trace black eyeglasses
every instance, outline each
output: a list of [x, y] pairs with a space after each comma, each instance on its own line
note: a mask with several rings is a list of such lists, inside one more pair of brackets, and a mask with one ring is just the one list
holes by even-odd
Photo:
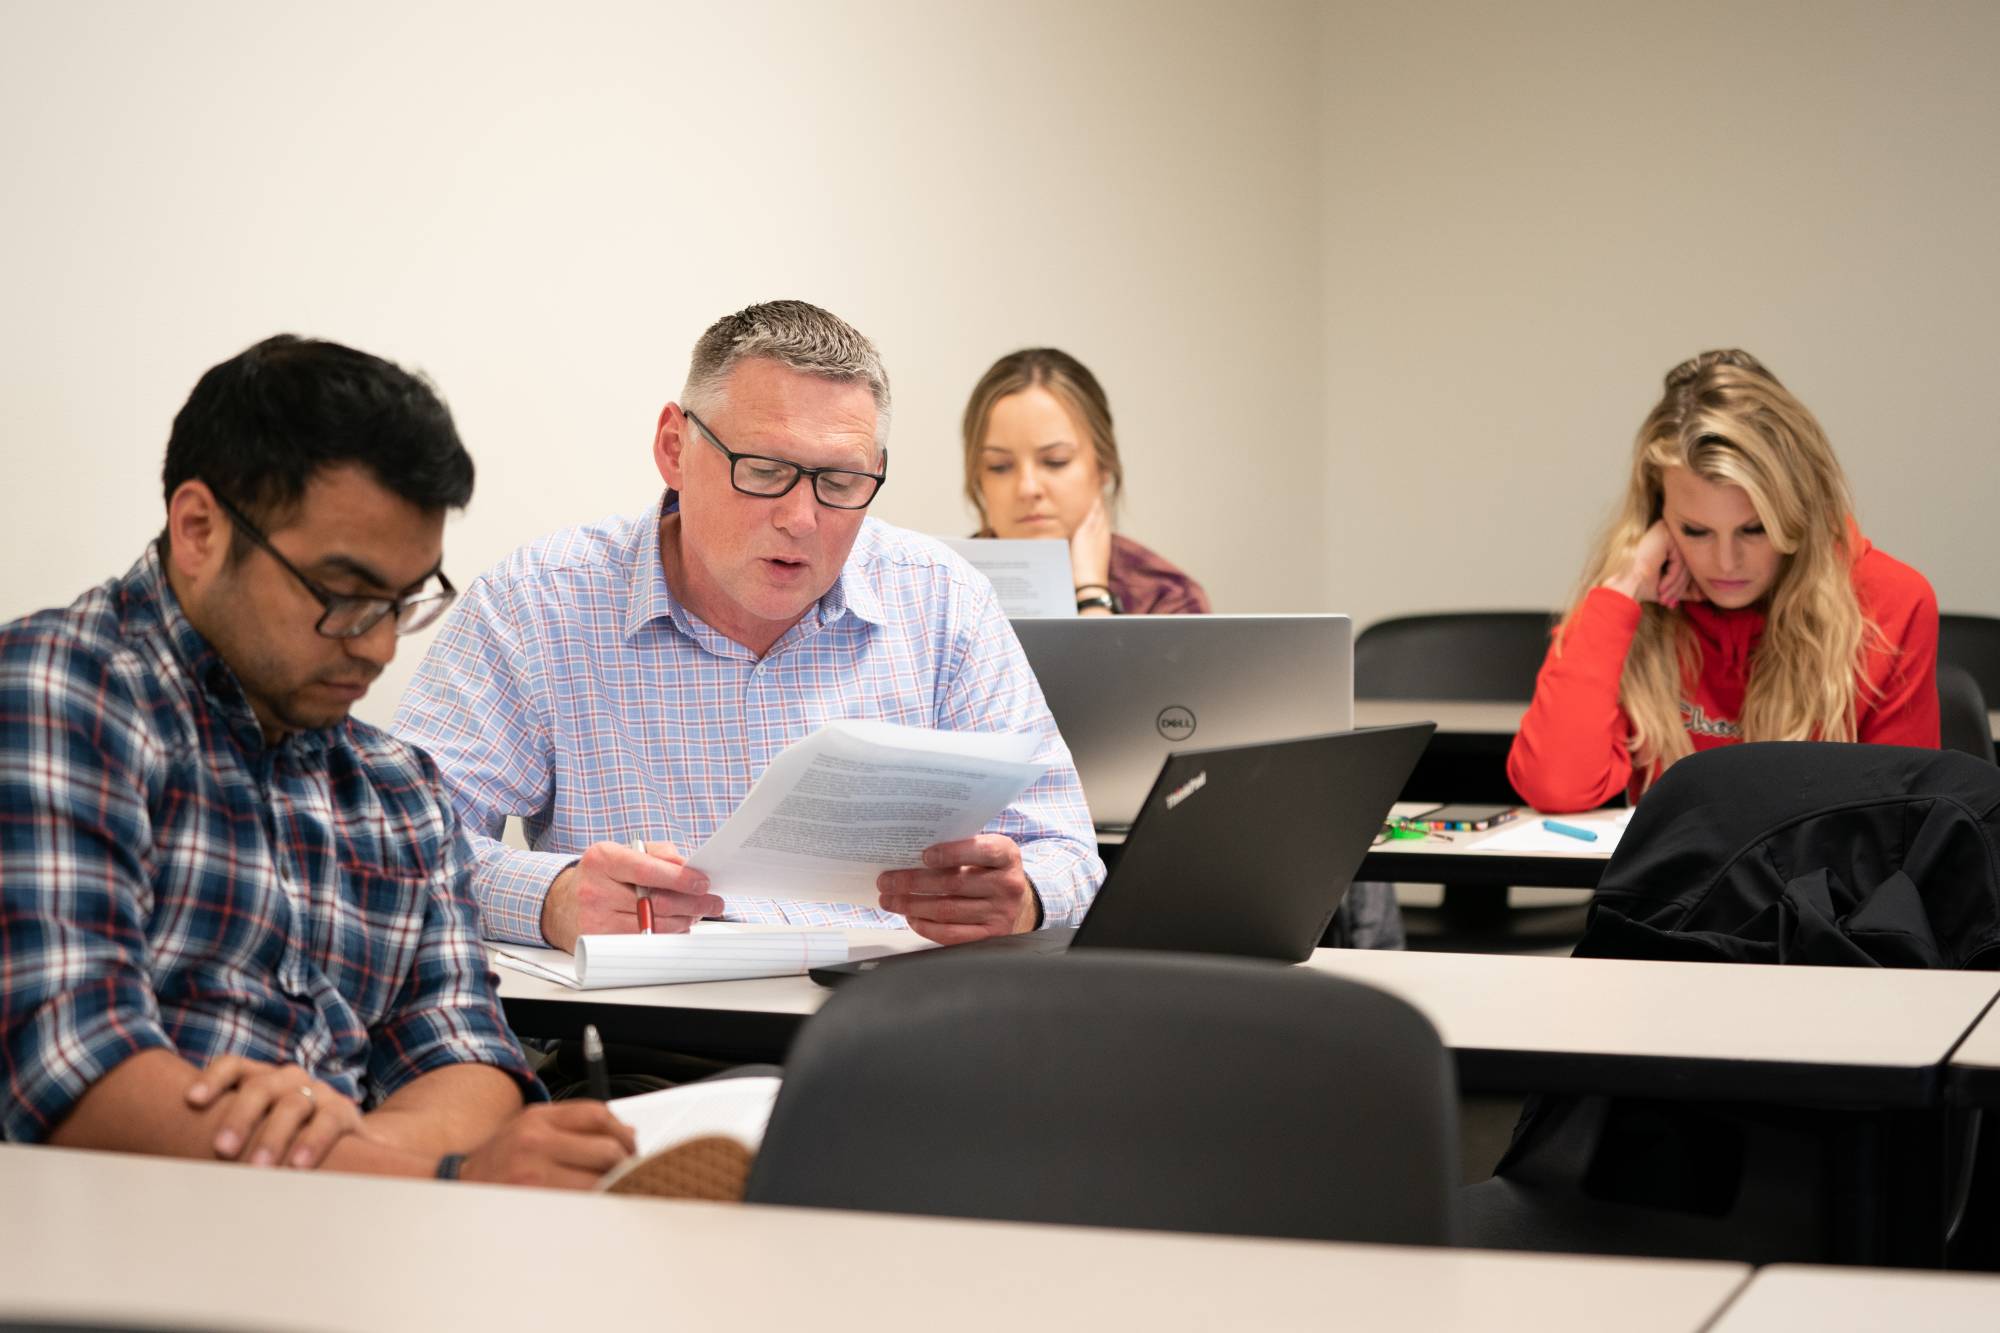
[[845, 469], [806, 467], [786, 460], [732, 451], [691, 411], [683, 410], [685, 416], [709, 442], [731, 462], [731, 484], [738, 492], [762, 498], [778, 498], [790, 492], [802, 477], [810, 478], [816, 499], [827, 507], [853, 510], [867, 507], [886, 480], [886, 450], [880, 472], [874, 474]]
[[211, 486], [210, 492], [237, 528], [288, 572], [325, 608], [315, 627], [320, 635], [334, 639], [354, 639], [367, 633], [388, 616], [394, 615], [397, 635], [412, 633], [434, 623], [454, 602], [456, 590], [440, 568], [435, 574], [442, 588], [422, 595], [392, 598], [332, 593], [302, 572], [273, 547], [263, 533], [233, 504]]

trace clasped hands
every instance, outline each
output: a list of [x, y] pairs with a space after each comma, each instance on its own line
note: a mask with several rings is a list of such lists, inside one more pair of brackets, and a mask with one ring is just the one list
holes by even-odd
[[[881, 909], [903, 915], [913, 931], [940, 944], [949, 944], [1035, 929], [1039, 915], [1038, 899], [1022, 865], [1019, 845], [1003, 834], [982, 834], [926, 848], [923, 867], [883, 872], [877, 881]], [[690, 866], [671, 841], [646, 842], [644, 852], [616, 842], [597, 842], [553, 881], [542, 912], [542, 931], [550, 945], [573, 953], [579, 935], [637, 932], [637, 895], [644, 891], [651, 900], [656, 933], [685, 932], [695, 920], [721, 914], [723, 901], [710, 892], [707, 876]]]
[[[212, 1144], [217, 1158], [259, 1166], [282, 1166], [303, 1170], [321, 1167], [341, 1139], [353, 1133], [390, 1149], [410, 1148], [388, 1129], [373, 1130], [357, 1103], [298, 1067], [225, 1054], [207, 1065], [184, 1095], [189, 1106], [199, 1111], [219, 1106], [223, 1117]], [[585, 1189], [636, 1150], [634, 1134], [600, 1101], [579, 1100], [523, 1107], [467, 1155], [459, 1175], [465, 1180]]]

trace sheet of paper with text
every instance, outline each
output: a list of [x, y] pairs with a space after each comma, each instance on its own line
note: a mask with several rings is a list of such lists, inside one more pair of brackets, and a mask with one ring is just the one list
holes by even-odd
[[943, 538], [945, 543], [969, 562], [992, 582], [1004, 614], [1010, 618], [1076, 617], [1077, 611], [1068, 543], [1058, 539]]
[[724, 824], [688, 858], [689, 864], [707, 873], [713, 893], [812, 902], [878, 903], [877, 876], [886, 869], [919, 867], [925, 847], [977, 834], [1047, 770], [1030, 759], [1038, 741], [1032, 734], [935, 731], [876, 721], [841, 721], [829, 724], [781, 752]]

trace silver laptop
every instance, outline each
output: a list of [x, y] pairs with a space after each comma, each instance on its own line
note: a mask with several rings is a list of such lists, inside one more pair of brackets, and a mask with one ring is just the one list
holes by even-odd
[[1165, 615], [1021, 619], [1012, 622], [1056, 722], [1075, 760], [1094, 822], [1101, 831], [1129, 829], [1168, 755], [1179, 749], [1247, 745], [1346, 730], [1352, 726], [1352, 623], [1345, 615]]

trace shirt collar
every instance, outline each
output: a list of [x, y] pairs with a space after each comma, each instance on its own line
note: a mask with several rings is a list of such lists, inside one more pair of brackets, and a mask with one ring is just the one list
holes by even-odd
[[862, 570], [865, 551], [873, 548], [872, 518], [864, 523], [834, 585], [819, 603], [822, 625], [831, 625], [843, 614], [851, 614], [868, 625], [883, 625], [886, 620], [879, 591]]
[[[623, 635], [628, 644], [653, 622], [665, 619], [690, 638], [699, 638], [692, 613], [674, 597], [666, 578], [659, 534], [665, 515], [679, 510], [678, 492], [668, 488], [658, 503], [635, 520], [628, 544], [629, 589], [623, 623]], [[872, 626], [886, 622], [879, 593], [859, 571], [862, 549], [870, 533], [866, 521], [838, 577], [816, 605], [816, 618], [822, 627], [831, 626], [847, 613]]]
[[669, 488], [655, 505], [634, 519], [627, 546], [628, 590], [622, 634], [629, 644], [648, 626], [657, 620], [670, 619], [684, 633], [692, 633], [685, 610], [675, 600], [666, 581], [660, 539], [660, 525], [667, 513], [678, 507], [678, 496]]
[[275, 747], [267, 747], [262, 728], [235, 673], [204, 636], [190, 623], [165, 571], [160, 543], [155, 539], [121, 582], [126, 614], [135, 625], [158, 628], [184, 664], [190, 676], [230, 728], [246, 755], [270, 748], [304, 757], [327, 751], [336, 733], [347, 727], [346, 719], [327, 728], [291, 733]]

